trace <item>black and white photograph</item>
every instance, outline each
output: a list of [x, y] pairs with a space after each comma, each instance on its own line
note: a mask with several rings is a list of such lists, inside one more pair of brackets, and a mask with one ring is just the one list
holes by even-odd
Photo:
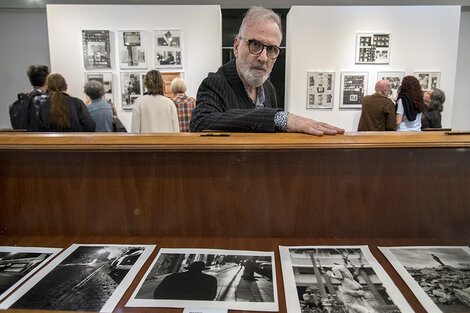
[[306, 109], [332, 109], [333, 107], [334, 92], [335, 74], [334, 72], [307, 72], [307, 102]]
[[121, 98], [122, 108], [126, 110], [132, 110], [135, 100], [139, 97], [145, 94], [145, 90], [143, 84], [143, 79], [145, 75], [145, 72], [121, 72], [121, 78], [120, 76], [121, 86]]
[[154, 52], [155, 68], [182, 68], [182, 34], [181, 30], [154, 30]]
[[146, 31], [117, 31], [118, 38], [119, 52], [119, 63], [121, 69], [147, 68], [146, 41]]
[[279, 246], [286, 299], [287, 311], [291, 313], [349, 313], [353, 312], [384, 313], [414, 312], [393, 282], [373, 256], [367, 246], [293, 246], [287, 247]]
[[453, 313], [470, 312], [470, 248], [465, 246], [417, 246], [415, 247], [379, 247], [379, 248], [410, 288], [423, 306], [429, 312], [438, 312]]
[[63, 249], [57, 248], [29, 247], [20, 247], [0, 246], [0, 301], [10, 294], [13, 290], [30, 277], [44, 265], [59, 253]]
[[111, 63], [110, 34], [108, 30], [82, 30], [82, 40], [83, 50], [84, 66], [86, 70], [93, 69], [111, 69]]
[[358, 33], [356, 36], [356, 64], [390, 64], [390, 45], [391, 33]]
[[19, 288], [15, 293], [0, 304], [0, 309], [21, 309], [44, 310], [77, 311], [89, 311], [112, 312], [115, 307], [141, 267], [154, 249], [155, 245], [83, 245], [73, 244], [66, 250]]
[[201, 307], [208, 308], [238, 309], [252, 311], [278, 311], [278, 305], [274, 256], [273, 252], [238, 251], [233, 250], [195, 249], [161, 249], [144, 277], [134, 292], [126, 306], [131, 307], [158, 307], [193, 308]]
[[386, 80], [390, 82], [391, 86], [391, 92], [390, 97], [395, 99], [398, 95], [398, 89], [401, 84], [401, 82], [405, 75], [405, 71], [379, 71], [377, 75], [377, 81], [382, 80]]
[[341, 92], [340, 109], [356, 108], [360, 109], [362, 105], [362, 101], [363, 97], [367, 94], [368, 74], [367, 72], [341, 72]]
[[440, 72], [414, 72], [413, 74], [418, 80], [420, 84], [422, 89], [424, 92], [434, 88], [440, 88]]
[[104, 96], [105, 100], [109, 102], [110, 101], [114, 103], [113, 86], [113, 73], [109, 72], [88, 72], [90, 73], [85, 73], [85, 83], [89, 82], [90, 81], [97, 81], [104, 85], [103, 86], [105, 91], [105, 95]]

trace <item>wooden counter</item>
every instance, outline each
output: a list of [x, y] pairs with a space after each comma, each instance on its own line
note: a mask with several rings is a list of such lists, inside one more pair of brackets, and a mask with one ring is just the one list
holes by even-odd
[[[216, 136], [220, 133], [165, 135], [0, 133], [0, 245], [29, 245], [65, 247], [72, 243], [151, 243], [162, 247], [213, 248], [276, 251], [280, 312], [286, 311], [277, 245], [367, 244], [418, 313], [425, 311], [375, 247], [379, 245], [468, 245], [470, 241], [470, 135], [449, 136], [441, 132], [405, 133], [365, 133], [318, 137], [301, 134], [255, 134], [233, 133], [228, 136]], [[122, 308], [130, 294], [129, 290], [115, 312], [181, 312], [176, 309], [138, 309]], [[138, 284], [134, 281], [131, 290]]]

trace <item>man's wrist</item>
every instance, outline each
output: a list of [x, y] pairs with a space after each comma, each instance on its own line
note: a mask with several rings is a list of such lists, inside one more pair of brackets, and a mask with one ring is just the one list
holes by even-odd
[[280, 111], [275, 114], [274, 119], [275, 126], [275, 130], [279, 132], [286, 132], [287, 130], [287, 124], [288, 116], [288, 112], [284, 111]]

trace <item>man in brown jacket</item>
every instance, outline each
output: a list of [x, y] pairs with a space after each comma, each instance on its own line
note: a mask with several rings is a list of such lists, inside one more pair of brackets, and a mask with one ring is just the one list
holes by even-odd
[[362, 103], [362, 110], [358, 128], [358, 131], [393, 131], [397, 129], [395, 113], [395, 105], [392, 100], [388, 98], [391, 90], [390, 82], [383, 80], [379, 80], [375, 86], [375, 93], [364, 97]]

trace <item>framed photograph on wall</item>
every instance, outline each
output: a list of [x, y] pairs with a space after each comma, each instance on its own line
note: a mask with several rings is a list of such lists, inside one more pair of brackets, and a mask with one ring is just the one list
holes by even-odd
[[333, 109], [334, 98], [335, 72], [307, 72], [307, 102], [306, 109]]
[[108, 30], [82, 30], [82, 41], [84, 64], [85, 69], [111, 69], [111, 57], [110, 38], [110, 34]]
[[105, 91], [105, 95], [104, 96], [105, 100], [109, 102], [110, 101], [114, 103], [113, 86], [113, 73], [109, 72], [88, 72], [90, 73], [85, 73], [85, 83], [89, 82], [90, 81], [97, 81], [104, 85], [103, 86]]
[[441, 73], [439, 72], [414, 72], [413, 75], [417, 78], [420, 83], [421, 87], [423, 91], [427, 91], [433, 88], [440, 88], [440, 79]]
[[161, 72], [164, 84], [164, 96], [171, 98], [173, 98], [173, 93], [171, 89], [171, 84], [174, 78], [179, 77], [184, 78], [184, 73], [182, 72]]
[[124, 110], [133, 110], [133, 105], [136, 99], [141, 96], [145, 93], [145, 89], [143, 85], [143, 80], [145, 76], [146, 72], [121, 72], [120, 76], [121, 90], [121, 103]]
[[391, 33], [357, 33], [356, 38], [356, 64], [390, 64], [390, 45]]
[[341, 90], [340, 109], [355, 108], [361, 108], [362, 104], [362, 99], [367, 93], [368, 76], [368, 72], [341, 72]]
[[119, 63], [121, 69], [138, 68], [147, 68], [146, 41], [146, 31], [117, 31], [118, 38], [119, 52]]
[[401, 84], [401, 82], [405, 75], [405, 71], [382, 71], [377, 73], [377, 81], [382, 80], [386, 80], [390, 82], [391, 86], [391, 94], [392, 98], [396, 97], [398, 94], [398, 89]]
[[155, 68], [159, 69], [162, 68], [181, 68], [183, 63], [182, 62], [182, 34], [181, 30], [154, 30], [154, 52]]

